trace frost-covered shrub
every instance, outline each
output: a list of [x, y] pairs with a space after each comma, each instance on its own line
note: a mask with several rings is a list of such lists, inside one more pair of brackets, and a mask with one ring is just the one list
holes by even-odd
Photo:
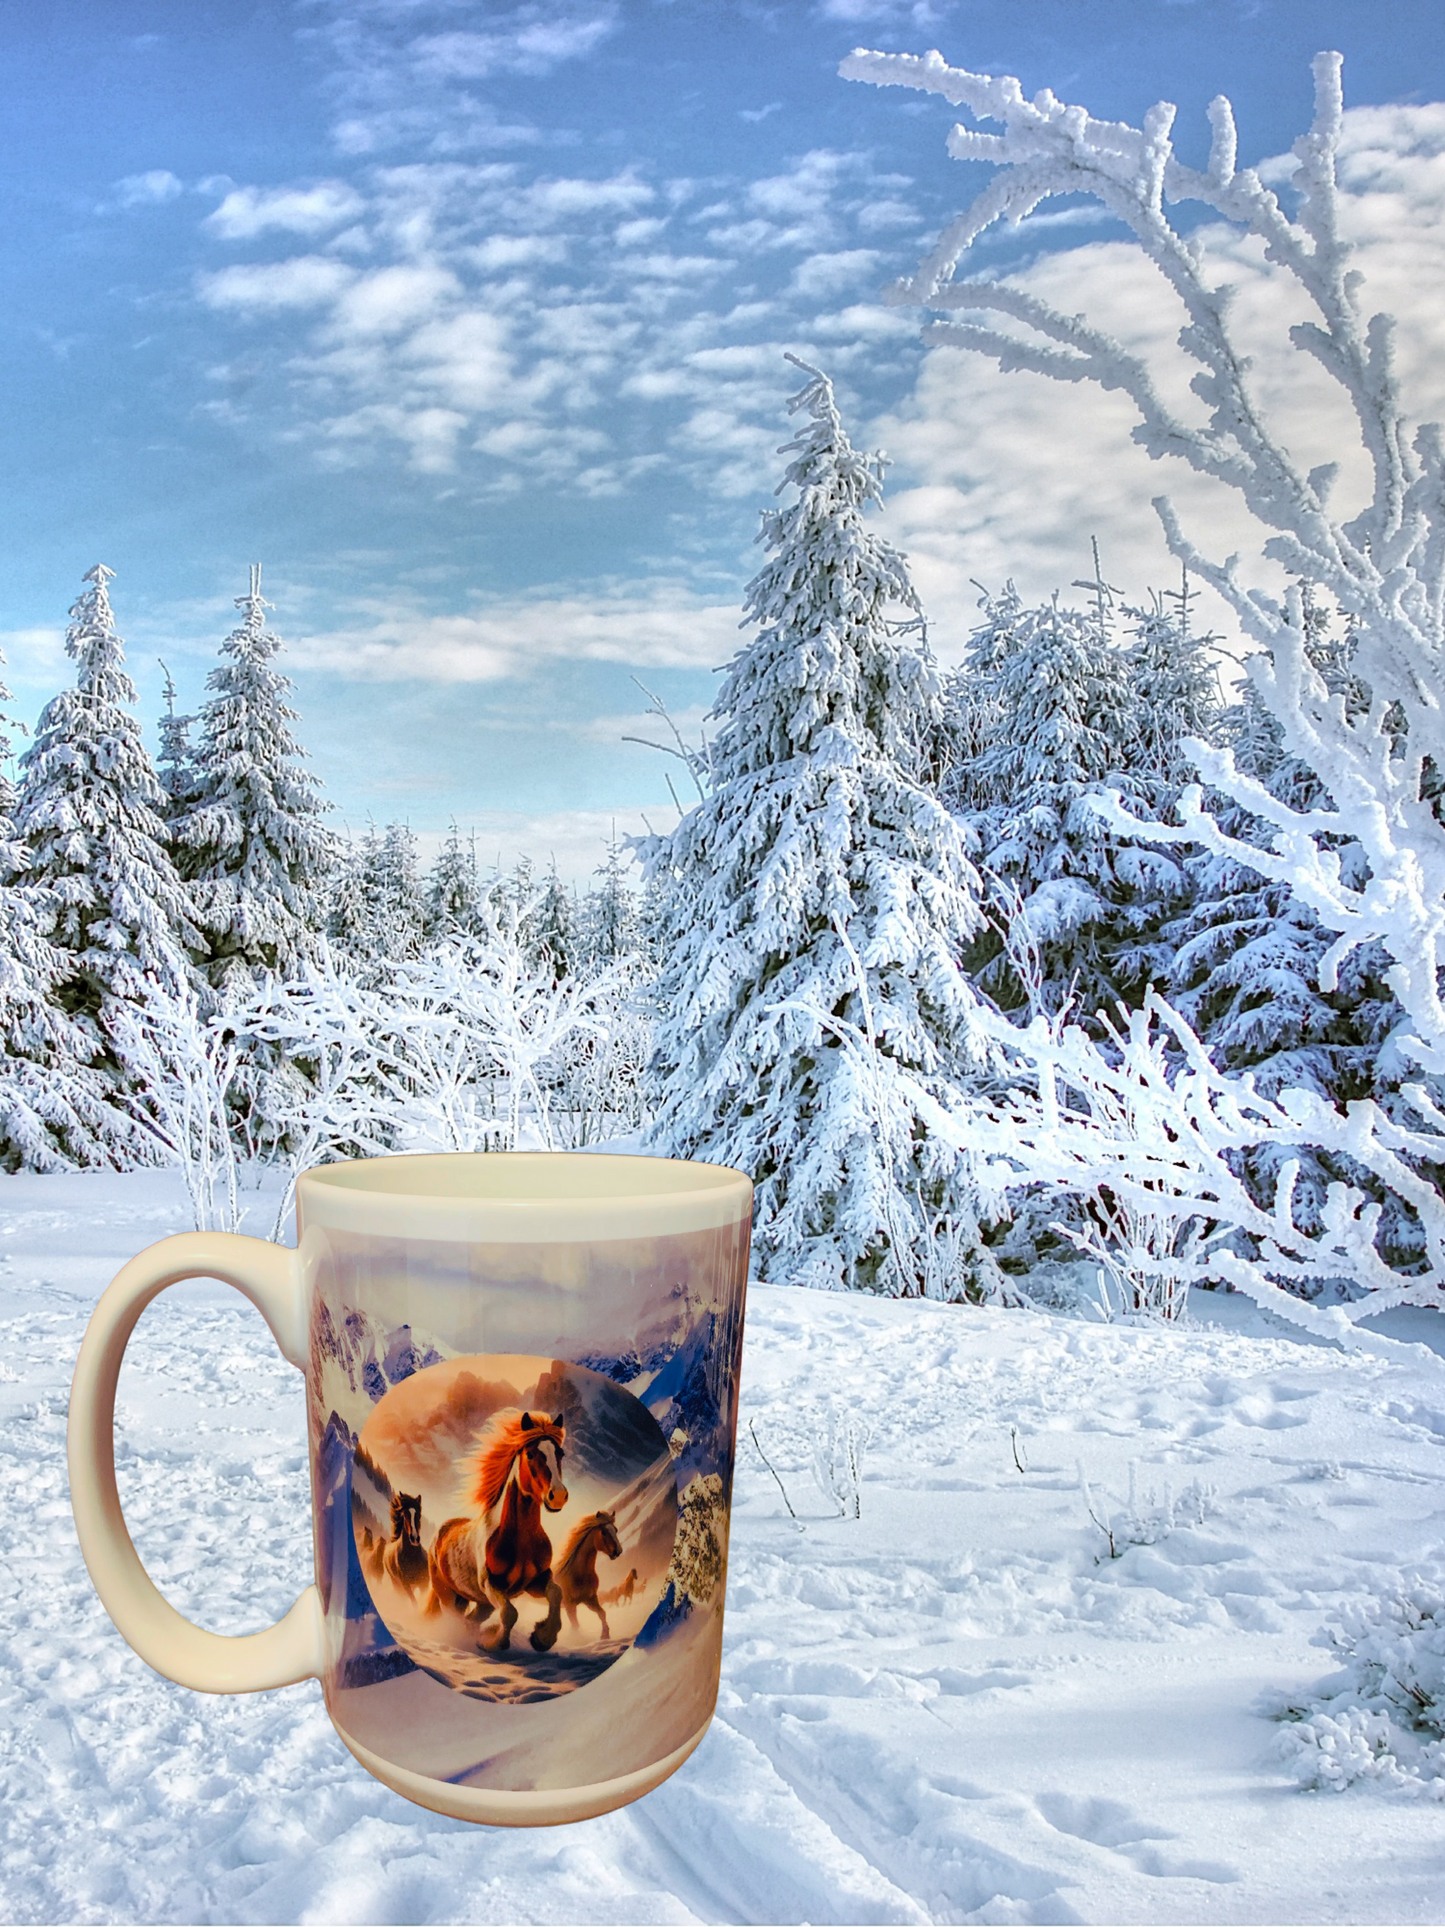
[[1128, 1471], [1128, 1500], [1122, 1507], [1106, 1493], [1097, 1497], [1079, 1461], [1078, 1468], [1079, 1489], [1089, 1519], [1106, 1540], [1110, 1558], [1120, 1558], [1131, 1545], [1148, 1546], [1158, 1543], [1180, 1528], [1200, 1526], [1215, 1509], [1215, 1490], [1209, 1483], [1194, 1479], [1176, 1495], [1171, 1481], [1165, 1479], [1161, 1487], [1140, 1488], [1138, 1461], [1130, 1460]]
[[839, 1516], [856, 1519], [861, 1516], [861, 1485], [863, 1454], [872, 1434], [871, 1424], [857, 1412], [834, 1403], [828, 1407], [825, 1419], [813, 1441], [812, 1465], [816, 1481], [823, 1496], [838, 1509]]
[[[271, 982], [227, 1015], [250, 1046], [273, 1051], [279, 1070], [263, 1069], [256, 1082], [262, 1136], [296, 1173], [313, 1163], [385, 1152], [443, 1152], [567, 1148], [602, 1137], [601, 1117], [625, 1112], [634, 1095], [642, 1058], [620, 968], [557, 979], [548, 960], [529, 957], [524, 929], [528, 903], [494, 891], [482, 906], [482, 935], [440, 943], [422, 955], [360, 969], [356, 960], [324, 949], [288, 982]], [[280, 1205], [276, 1236], [290, 1206], [289, 1188]]]
[[[979, 1019], [996, 1045], [1014, 1060], [1016, 1085], [1002, 1096], [973, 1098], [934, 1128], [964, 1155], [973, 1153], [975, 1178], [985, 1196], [1033, 1187], [1085, 1206], [1084, 1214], [1059, 1229], [1109, 1271], [1133, 1310], [1182, 1310], [1189, 1283], [1228, 1282], [1277, 1314], [1342, 1344], [1377, 1344], [1360, 1330], [1361, 1321], [1396, 1303], [1438, 1305], [1445, 1274], [1445, 1201], [1411, 1164], [1430, 1157], [1434, 1140], [1403, 1128], [1366, 1100], [1343, 1112], [1311, 1091], [1290, 1088], [1266, 1098], [1247, 1073], [1233, 1078], [1212, 1063], [1198, 1038], [1176, 1011], [1152, 990], [1140, 1010], [1121, 1011], [1102, 1043], [1078, 1027], [1037, 1013], [1022, 1030], [997, 1013]], [[1347, 1158], [1413, 1204], [1429, 1242], [1432, 1266], [1411, 1278], [1391, 1270], [1376, 1245], [1381, 1205], [1342, 1181], [1329, 1185], [1316, 1229], [1309, 1229], [1294, 1200], [1301, 1141]], [[1258, 1203], [1238, 1171], [1239, 1152], [1272, 1149], [1281, 1161], [1271, 1209]], [[1303, 1302], [1323, 1281], [1348, 1280], [1353, 1302], [1323, 1307]]]
[[245, 1082], [242, 1043], [223, 1012], [205, 1010], [195, 988], [187, 985], [172, 999], [157, 999], [140, 1008], [121, 1006], [112, 1022], [117, 1046], [132, 1073], [134, 1088], [124, 1100], [155, 1153], [182, 1169], [196, 1231], [237, 1231], [246, 1213], [241, 1204], [238, 1159], [232, 1116]]
[[1445, 1569], [1432, 1568], [1411, 1577], [1390, 1594], [1346, 1608], [1339, 1621], [1316, 1638], [1345, 1659], [1344, 1671], [1321, 1682], [1306, 1702], [1283, 1707], [1280, 1747], [1302, 1787], [1341, 1791], [1360, 1780], [1445, 1800]]

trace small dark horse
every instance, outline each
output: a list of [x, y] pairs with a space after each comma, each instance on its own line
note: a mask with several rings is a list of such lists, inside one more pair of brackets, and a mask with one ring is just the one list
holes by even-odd
[[556, 1571], [562, 1599], [571, 1627], [577, 1628], [577, 1608], [585, 1604], [599, 1617], [603, 1638], [610, 1638], [610, 1627], [598, 1593], [597, 1559], [601, 1553], [614, 1560], [622, 1555], [622, 1546], [615, 1529], [615, 1512], [599, 1511], [582, 1519], [573, 1530], [557, 1565]]
[[395, 1493], [391, 1501], [392, 1538], [381, 1549], [377, 1568], [378, 1576], [383, 1574], [414, 1598], [418, 1587], [425, 1586], [429, 1576], [427, 1554], [421, 1543], [421, 1496]]
[[429, 1555], [430, 1596], [425, 1609], [432, 1614], [449, 1602], [464, 1613], [470, 1604], [480, 1607], [479, 1620], [499, 1612], [499, 1626], [482, 1635], [481, 1643], [495, 1650], [506, 1650], [518, 1615], [514, 1600], [521, 1593], [548, 1600], [548, 1613], [529, 1635], [534, 1650], [546, 1651], [555, 1644], [561, 1625], [561, 1593], [552, 1573], [552, 1548], [542, 1521], [543, 1511], [558, 1512], [567, 1502], [567, 1491], [561, 1480], [564, 1437], [563, 1421], [510, 1408], [492, 1415], [467, 1466], [467, 1497], [478, 1511], [446, 1521], [436, 1534]]

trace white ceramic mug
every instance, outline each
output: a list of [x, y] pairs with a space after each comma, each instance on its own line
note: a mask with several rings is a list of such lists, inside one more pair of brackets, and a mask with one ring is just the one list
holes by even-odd
[[[717, 1694], [752, 1187], [736, 1170], [682, 1161], [603, 1155], [512, 1153], [383, 1158], [326, 1165], [299, 1180], [297, 1250], [220, 1232], [169, 1237], [128, 1263], [100, 1299], [77, 1360], [68, 1421], [71, 1494], [82, 1552], [102, 1602], [131, 1647], [165, 1677], [206, 1692], [253, 1691], [319, 1676], [338, 1734], [369, 1772], [409, 1799], [465, 1820], [533, 1826], [586, 1818], [643, 1795], [678, 1767], [704, 1737]], [[113, 1410], [123, 1350], [143, 1308], [169, 1284], [201, 1275], [231, 1283], [260, 1309], [285, 1356], [306, 1374], [317, 1579], [278, 1624], [252, 1636], [226, 1638], [195, 1627], [166, 1602], [145, 1573], [122, 1518], [114, 1471]]]

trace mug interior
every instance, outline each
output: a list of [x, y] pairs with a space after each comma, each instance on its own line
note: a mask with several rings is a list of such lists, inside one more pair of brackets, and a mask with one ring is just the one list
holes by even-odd
[[734, 1169], [705, 1163], [640, 1156], [539, 1151], [516, 1152], [414, 1154], [338, 1162], [307, 1171], [306, 1184], [395, 1198], [469, 1201], [525, 1201], [570, 1202], [639, 1200], [725, 1192], [749, 1181]]

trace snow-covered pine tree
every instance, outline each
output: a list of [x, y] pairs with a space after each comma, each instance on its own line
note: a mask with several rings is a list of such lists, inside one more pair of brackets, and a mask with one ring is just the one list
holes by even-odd
[[464, 843], [454, 819], [428, 879], [425, 896], [426, 934], [431, 939], [444, 939], [476, 935], [483, 927], [484, 895], [477, 864], [474, 837]]
[[768, 559], [746, 591], [746, 615], [759, 631], [731, 661], [715, 705], [710, 791], [669, 834], [637, 840], [649, 878], [664, 885], [662, 961], [653, 997], [659, 1018], [651, 1070], [656, 1148], [744, 1169], [756, 1182], [754, 1249], [758, 1275], [771, 1281], [960, 1296], [980, 1283], [939, 1264], [941, 1242], [973, 1219], [966, 1171], [910, 1100], [899, 1099], [898, 1067], [945, 1098], [968, 1070], [974, 997], [955, 960], [979, 928], [978, 885], [954, 820], [918, 780], [940, 693], [904, 558], [865, 524], [864, 508], [881, 500], [882, 460], [851, 448], [826, 375], [796, 360], [808, 379], [788, 408], [804, 418], [783, 480], [797, 499], [762, 518]]
[[582, 908], [582, 949], [590, 967], [617, 966], [638, 956], [641, 942], [637, 893], [627, 885], [625, 870], [625, 847], [615, 834], [615, 825], [613, 835], [606, 847], [606, 857], [595, 873], [600, 882], [586, 896]]
[[387, 825], [377, 849], [374, 894], [378, 934], [382, 947], [379, 953], [397, 961], [420, 954], [425, 944], [427, 921], [427, 899], [420, 872], [416, 835], [406, 823], [395, 821]]
[[[93, 1040], [53, 1002], [51, 994], [64, 973], [64, 960], [44, 934], [49, 904], [28, 874], [28, 853], [15, 828], [16, 789], [7, 771], [12, 752], [10, 721], [0, 712], [0, 1169], [48, 1170], [105, 1161], [107, 1153], [118, 1154], [131, 1133], [128, 1123], [106, 1102], [104, 1081], [92, 1060], [96, 1054]], [[0, 703], [10, 700], [10, 691], [0, 683]]]
[[[1038, 994], [1053, 1012], [1068, 1004], [1085, 1020], [1138, 992], [1148, 973], [1148, 945], [1163, 916], [1177, 908], [1185, 889], [1184, 867], [1177, 857], [1120, 839], [1100, 821], [1091, 801], [1110, 786], [1124, 789], [1135, 809], [1155, 814], [1168, 807], [1189, 773], [1178, 754], [1179, 739], [1207, 727], [1214, 699], [1207, 638], [1195, 638], [1161, 597], [1147, 609], [1123, 609], [1130, 634], [1114, 639], [1114, 603], [1096, 568], [1094, 608], [1083, 612], [1052, 601], [1026, 609], [1011, 582], [1000, 596], [983, 598], [984, 617], [961, 668], [948, 679], [942, 736], [942, 792], [969, 832], [986, 880], [989, 926], [966, 955], [968, 973], [1006, 1010]], [[1035, 959], [1040, 981], [1026, 986], [1019, 973], [1022, 956]]]
[[574, 973], [580, 960], [581, 941], [578, 929], [578, 915], [573, 895], [560, 880], [554, 859], [535, 911], [528, 921], [527, 935], [534, 955], [550, 967], [556, 982]]
[[47, 905], [48, 936], [62, 956], [51, 994], [61, 1013], [73, 1019], [112, 1089], [127, 1089], [130, 1079], [113, 1042], [120, 1008], [174, 999], [191, 977], [185, 946], [198, 940], [189, 902], [165, 847], [164, 796], [132, 710], [136, 698], [106, 588], [114, 572], [99, 564], [83, 578], [90, 586], [73, 605], [65, 647], [78, 666], [76, 684], [53, 699], [42, 712], [31, 747], [21, 759], [24, 781], [16, 825], [28, 848], [30, 880]]
[[[1195, 632], [1191, 619], [1192, 590], [1186, 574], [1178, 591], [1165, 595], [1154, 592], [1146, 606], [1126, 606], [1125, 674], [1133, 694], [1130, 737], [1124, 748], [1122, 771], [1110, 786], [1126, 799], [1132, 817], [1157, 821], [1173, 820], [1182, 791], [1198, 778], [1188, 744], [1218, 738], [1223, 708], [1217, 662], [1218, 637]], [[1169, 980], [1172, 954], [1160, 948], [1162, 928], [1189, 903], [1196, 884], [1184, 852], [1135, 840], [1115, 829], [1109, 832], [1117, 908], [1109, 940], [1110, 980], [1124, 1000], [1136, 1005], [1147, 986]]]
[[159, 725], [160, 752], [156, 761], [157, 776], [166, 799], [163, 815], [168, 824], [174, 822], [184, 811], [192, 799], [195, 777], [195, 757], [189, 731], [197, 719], [196, 715], [178, 714], [175, 708], [176, 687], [168, 667], [162, 662], [165, 679], [162, 694], [167, 707]]
[[1182, 784], [1197, 776], [1184, 741], [1188, 737], [1212, 739], [1220, 723], [1222, 703], [1217, 655], [1218, 637], [1196, 633], [1192, 615], [1196, 592], [1183, 570], [1178, 591], [1152, 594], [1147, 606], [1123, 608], [1131, 630], [1127, 650], [1127, 673], [1133, 693], [1133, 732], [1125, 754], [1125, 767], [1136, 793], [1148, 800], [1156, 814], [1172, 807]]
[[313, 951], [325, 884], [334, 856], [332, 839], [318, 819], [325, 808], [317, 782], [300, 764], [304, 754], [291, 731], [298, 714], [286, 702], [292, 685], [273, 665], [281, 641], [266, 625], [259, 564], [252, 567], [249, 593], [235, 600], [245, 619], [222, 643], [222, 664], [207, 677], [213, 695], [200, 712], [201, 733], [189, 798], [172, 823], [172, 835], [203, 934], [198, 960], [213, 987], [230, 997], [244, 996], [266, 974], [288, 975]]
[[428, 902], [420, 879], [415, 835], [405, 823], [392, 822], [380, 834], [372, 824], [359, 846], [353, 845], [337, 869], [327, 928], [329, 937], [356, 962], [365, 965], [390, 965], [420, 956], [426, 942]]
[[372, 825], [360, 846], [349, 835], [339, 840], [331, 874], [324, 930], [330, 946], [351, 958], [359, 958], [369, 950], [369, 924], [365, 875], [365, 844], [376, 835]]

